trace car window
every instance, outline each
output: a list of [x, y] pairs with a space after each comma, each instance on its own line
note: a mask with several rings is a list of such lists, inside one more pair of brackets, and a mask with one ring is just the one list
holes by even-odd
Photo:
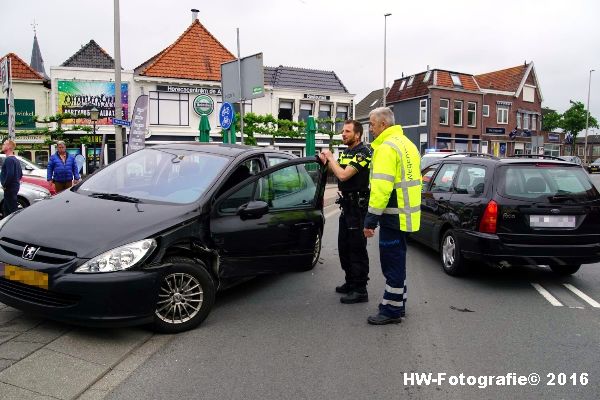
[[422, 171], [422, 192], [428, 191], [428, 187], [431, 180], [438, 166], [439, 165], [432, 165]]
[[260, 159], [256, 158], [250, 158], [252, 159], [245, 160], [242, 164], [246, 166], [248, 168], [249, 172], [251, 175], [255, 175], [261, 171], [262, 169]]
[[268, 159], [269, 167], [272, 167], [281, 163], [289, 160], [289, 158], [278, 157], [274, 156], [269, 156]]
[[435, 192], [447, 192], [451, 191], [452, 185], [453, 180], [459, 165], [459, 164], [446, 163], [441, 166], [432, 183], [430, 191]]
[[550, 200], [557, 200], [555, 196], [559, 196], [584, 200], [592, 200], [597, 198], [598, 192], [593, 186], [586, 173], [581, 168], [550, 164], [546, 164], [542, 167], [534, 165], [512, 165], [500, 169], [500, 180], [501, 184], [499, 190], [501, 195], [517, 198], [530, 199], [544, 197]]
[[293, 165], [276, 171], [259, 179], [257, 191], [257, 200], [265, 201], [269, 206], [270, 209], [277, 209], [301, 207], [311, 205], [315, 197], [319, 177], [319, 173], [309, 173], [304, 165]]
[[225, 200], [223, 200], [219, 207], [219, 213], [235, 213], [240, 206], [249, 202], [253, 200], [254, 189], [256, 185], [256, 181], [254, 183], [246, 185], [241, 188], [228, 196]]
[[467, 164], [463, 164], [460, 169], [455, 186], [456, 193], [462, 194], [479, 195], [483, 193], [485, 188], [485, 182], [486, 170], [483, 166]]

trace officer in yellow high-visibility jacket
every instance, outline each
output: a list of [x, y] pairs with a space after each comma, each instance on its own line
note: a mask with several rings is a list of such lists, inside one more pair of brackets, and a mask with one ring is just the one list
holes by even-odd
[[381, 107], [370, 111], [370, 129], [375, 139], [372, 143], [373, 154], [371, 165], [369, 209], [365, 220], [364, 233], [367, 238], [372, 237], [377, 226], [380, 225], [379, 242], [381, 268], [386, 280], [386, 286], [378, 314], [368, 318], [368, 324], [380, 325], [400, 322], [405, 313], [407, 295], [406, 276], [406, 233], [417, 231], [420, 226], [421, 187], [420, 156], [418, 149], [404, 134], [400, 125], [395, 125], [393, 112], [389, 108]]

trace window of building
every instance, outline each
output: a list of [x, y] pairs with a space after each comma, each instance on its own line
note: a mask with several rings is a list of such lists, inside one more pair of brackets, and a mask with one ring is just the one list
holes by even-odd
[[299, 116], [298, 120], [306, 122], [309, 116], [313, 115], [313, 103], [305, 102], [301, 102], [300, 105], [300, 109]]
[[462, 126], [462, 117], [463, 105], [463, 101], [460, 101], [456, 100], [454, 101], [453, 118], [454, 116], [453, 122], [455, 126]]
[[556, 157], [560, 157], [560, 145], [558, 144], [550, 144], [546, 143], [545, 145], [544, 143], [544, 155]]
[[399, 91], [402, 91], [404, 89], [406, 82], [406, 80], [402, 80], [400, 84]]
[[501, 106], [497, 106], [497, 123], [500, 124], [508, 124], [508, 113], [509, 109], [508, 106], [504, 106], [500, 105]]
[[379, 101], [379, 99], [374, 100], [373, 103], [368, 107], [372, 107], [376, 105]]
[[278, 119], [293, 121], [293, 101], [289, 100], [280, 100], [279, 105]]
[[469, 127], [475, 127], [476, 125], [476, 110], [477, 104], [474, 102], [468, 102], [468, 106], [467, 123]]
[[189, 126], [189, 94], [185, 93], [178, 93], [151, 91], [150, 94], [150, 125]]
[[428, 82], [431, 74], [431, 71], [427, 71], [424, 77], [423, 82]]
[[[318, 117], [320, 119], [331, 119], [331, 113], [332, 105], [330, 104], [319, 104], [319, 108]], [[327, 122], [328, 123], [322, 124], [323, 126], [322, 127], [329, 131], [333, 129], [333, 127], [331, 123]]]
[[529, 128], [529, 115], [527, 114], [523, 114], [523, 128], [524, 130], [528, 130]]
[[517, 129], [521, 129], [521, 113], [517, 112], [516, 116], [516, 120], [517, 124], [516, 125]]
[[463, 152], [467, 152], [468, 150], [468, 135], [462, 135], [459, 134], [455, 135], [455, 143], [454, 148], [456, 151]]
[[535, 130], [537, 129], [536, 124], [537, 120], [536, 122], [536, 115], [532, 115], [531, 118], [531, 130]]
[[523, 101], [530, 102], [534, 102], [535, 100], [535, 88], [530, 86], [524, 86], [523, 89]]
[[412, 76], [410, 76], [408, 80], [408, 84], [407, 82], [408, 87], [412, 86], [412, 85], [414, 81], [414, 75]]
[[421, 101], [420, 99], [420, 115], [419, 124], [422, 125], [426, 125], [427, 123], [427, 101], [426, 99], [422, 99]]
[[584, 155], [584, 147], [582, 146], [577, 146], [577, 154], [579, 157], [583, 157]]
[[455, 74], [451, 74], [451, 78], [453, 83], [455, 87], [460, 87], [464, 86], [462, 84], [459, 76]]
[[440, 124], [443, 125], [448, 125], [449, 123], [448, 118], [449, 120], [449, 100], [447, 99], [440, 99]]
[[532, 154], [532, 143], [525, 143], [525, 154]]
[[349, 107], [346, 105], [337, 105], [336, 110], [336, 120], [341, 120], [341, 122], [336, 122], [336, 132], [341, 132], [343, 128], [344, 121], [348, 119], [348, 111]]
[[482, 111], [483, 115], [483, 117], [489, 117], [489, 105], [483, 105]]

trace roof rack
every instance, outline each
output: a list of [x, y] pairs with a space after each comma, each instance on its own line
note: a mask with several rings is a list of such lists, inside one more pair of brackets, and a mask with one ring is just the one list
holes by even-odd
[[473, 152], [454, 152], [456, 153], [451, 153], [441, 158], [446, 158], [458, 155], [463, 155], [469, 157], [483, 157], [492, 159], [497, 160], [499, 160], [499, 158], [493, 155], [485, 153]]
[[562, 159], [563, 158], [552, 156], [547, 155], [529, 154], [521, 154], [517, 155], [513, 155], [506, 158], [539, 158], [556, 160], [561, 161], [566, 161]]

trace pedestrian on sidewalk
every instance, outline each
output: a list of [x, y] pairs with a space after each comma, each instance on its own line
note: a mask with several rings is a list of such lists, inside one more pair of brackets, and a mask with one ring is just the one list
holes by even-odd
[[366, 247], [368, 243], [362, 231], [368, 204], [369, 186], [369, 168], [371, 157], [371, 151], [362, 141], [363, 128], [359, 122], [354, 120], [346, 120], [343, 125], [342, 138], [343, 144], [348, 146], [336, 161], [330, 150], [325, 150], [319, 154], [323, 162], [327, 161], [328, 168], [338, 178], [338, 188], [341, 194], [337, 202], [340, 204], [341, 212], [339, 219], [338, 242], [338, 248], [341, 267], [345, 273], [345, 283], [335, 288], [336, 292], [344, 294], [340, 299], [341, 303], [348, 304], [359, 303], [368, 301], [367, 285], [369, 269], [369, 259]]
[[20, 181], [22, 177], [22, 169], [19, 160], [15, 157], [14, 152], [16, 145], [14, 141], [10, 139], [4, 141], [2, 148], [2, 151], [6, 156], [0, 172], [0, 181], [4, 192], [3, 209], [3, 216], [5, 217], [18, 209], [18, 193], [20, 189]]
[[54, 183], [57, 194], [69, 188], [74, 184], [78, 183], [80, 179], [79, 170], [74, 156], [66, 152], [66, 144], [62, 141], [57, 141], [57, 152], [52, 155], [47, 166], [47, 178], [48, 182]]
[[406, 273], [406, 233], [420, 230], [420, 220], [421, 189], [420, 156], [418, 149], [404, 134], [401, 125], [395, 125], [393, 112], [388, 107], [378, 107], [369, 113], [369, 126], [374, 138], [372, 143], [373, 155], [370, 182], [370, 200], [364, 227], [364, 235], [368, 238], [373, 237], [376, 227], [380, 227], [379, 239], [380, 261], [383, 274], [386, 279], [386, 285], [382, 300], [377, 314], [367, 318], [369, 324], [378, 325], [400, 323], [405, 314], [407, 296]]

